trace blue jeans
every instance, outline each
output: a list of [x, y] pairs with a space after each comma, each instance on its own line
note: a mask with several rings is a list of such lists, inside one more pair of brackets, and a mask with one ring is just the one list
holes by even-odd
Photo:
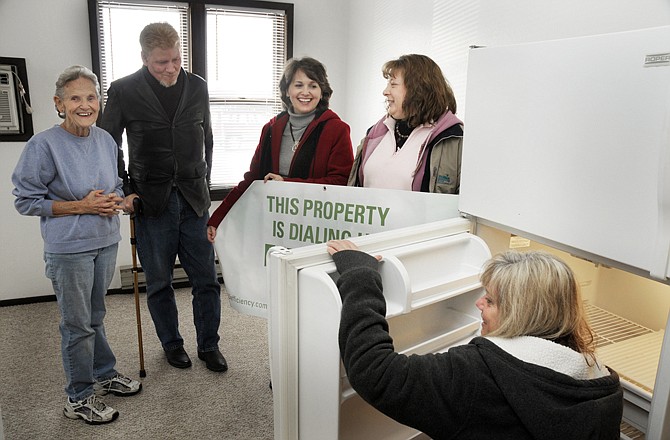
[[93, 385], [96, 380], [104, 380], [115, 375], [116, 359], [107, 341], [103, 321], [106, 313], [105, 296], [114, 274], [118, 244], [114, 244], [104, 248], [72, 254], [44, 253], [44, 259], [46, 264], [45, 273], [52, 283], [61, 315], [60, 329], [62, 358], [66, 379], [65, 393], [74, 401], [83, 399], [93, 394]]
[[147, 281], [147, 303], [159, 338], [164, 350], [171, 350], [183, 346], [184, 342], [179, 332], [178, 314], [172, 282], [174, 265], [177, 256], [188, 277], [192, 287], [192, 304], [198, 351], [204, 352], [218, 350], [221, 303], [220, 296], [220, 286], [217, 279], [213, 245], [207, 240], [206, 231], [209, 216], [207, 212], [200, 218], [177, 189], [172, 189], [166, 209], [157, 217], [148, 217], [140, 214], [135, 217], [136, 244], [139, 257]]

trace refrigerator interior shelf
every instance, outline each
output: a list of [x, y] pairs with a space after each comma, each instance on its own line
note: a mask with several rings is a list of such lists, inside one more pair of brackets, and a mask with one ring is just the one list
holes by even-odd
[[[478, 297], [479, 290], [466, 294], [470, 301], [462, 300], [457, 304], [449, 300], [416, 310], [409, 314], [401, 315], [388, 319], [389, 327], [389, 332], [394, 342], [394, 347], [397, 352], [407, 355], [433, 353], [444, 351], [457, 342], [469, 337], [473, 337], [479, 329], [481, 321], [479, 317], [474, 317], [477, 311], [474, 305], [474, 299]], [[461, 303], [472, 307], [464, 309], [460, 307]]]
[[590, 323], [596, 335], [596, 343], [597, 347], [601, 347], [623, 341], [638, 336], [648, 334], [654, 331], [589, 303], [585, 301], [585, 306]]
[[436, 335], [400, 352], [406, 355], [416, 354], [420, 355], [445, 351], [457, 341], [461, 340], [469, 336], [474, 337], [480, 327], [481, 321], [480, 319], [459, 312], [448, 308], [443, 319], [449, 322], [454, 328], [443, 333]]
[[430, 440], [429, 437], [414, 429], [396, 422], [375, 409], [369, 405], [359, 397], [343, 401], [340, 407], [340, 416], [342, 421], [339, 425], [339, 430], [338, 439], [345, 440], [361, 439], [406, 440]]
[[641, 336], [638, 336], [616, 344], [609, 345], [597, 350], [604, 362], [618, 373], [622, 379], [637, 387], [642, 388], [650, 400], [653, 392], [664, 332], [660, 331]]
[[645, 440], [645, 434], [640, 431], [634, 427], [622, 420], [621, 427], [621, 440]]
[[660, 331], [654, 331], [593, 305], [586, 303], [587, 311], [591, 325], [596, 335], [596, 348], [599, 358], [607, 365], [618, 373], [622, 381], [623, 386], [650, 400], [653, 392], [664, 332]]

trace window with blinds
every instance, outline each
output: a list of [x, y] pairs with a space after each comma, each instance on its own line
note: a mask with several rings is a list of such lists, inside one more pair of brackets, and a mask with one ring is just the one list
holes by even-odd
[[182, 66], [189, 71], [190, 61], [189, 51], [190, 45], [188, 4], [182, 3], [140, 2], [130, 2], [103, 0], [98, 0], [98, 20], [100, 24], [98, 30], [100, 61], [100, 81], [103, 97], [103, 105], [106, 101], [106, 92], [110, 84], [115, 80], [137, 71], [142, 65], [139, 37], [141, 31], [148, 23], [157, 22], [166, 22], [171, 24], [180, 35], [182, 52]]
[[112, 81], [132, 73], [141, 67], [139, 35], [145, 25], [152, 22], [164, 21], [169, 23], [181, 34], [182, 66], [188, 71], [191, 66], [208, 81], [214, 145], [211, 187], [214, 199], [219, 198], [221, 191], [237, 184], [246, 172], [258, 142], [263, 124], [282, 110], [278, 86], [285, 62], [291, 55], [291, 43], [293, 4], [248, 0], [241, 6], [237, 0], [221, 0], [178, 2], [162, 0], [88, 0], [94, 62], [93, 70], [99, 74], [104, 104], [107, 90]]
[[[248, 168], [253, 153], [258, 143], [262, 127], [270, 118], [283, 110], [278, 87], [286, 57], [286, 21], [284, 11], [261, 11], [246, 9], [233, 9], [209, 6], [207, 10], [207, 70], [214, 137], [214, 157], [223, 158], [214, 163], [212, 171], [212, 187], [233, 185], [239, 182], [243, 174]], [[244, 44], [240, 44], [240, 35], [245, 35]]]

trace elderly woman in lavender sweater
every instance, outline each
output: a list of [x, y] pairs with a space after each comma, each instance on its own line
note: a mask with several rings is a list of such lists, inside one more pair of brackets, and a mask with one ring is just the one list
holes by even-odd
[[99, 112], [100, 100], [99, 85], [96, 75], [84, 66], [70, 66], [57, 79], [54, 101], [58, 114], [64, 121], [32, 137], [27, 143], [12, 176], [16, 209], [20, 214], [40, 217], [47, 277], [51, 280], [61, 314], [60, 328], [62, 360], [66, 378], [64, 416], [73, 419], [81, 419], [90, 424], [101, 424], [114, 421], [119, 413], [96, 397], [109, 393], [122, 396], [134, 395], [141, 390], [141, 383], [116, 372], [116, 359], [107, 341], [103, 321], [106, 312], [104, 299], [115, 269], [118, 243], [120, 239], [119, 203], [123, 201], [122, 182], [117, 173], [117, 145], [108, 133], [94, 126]]

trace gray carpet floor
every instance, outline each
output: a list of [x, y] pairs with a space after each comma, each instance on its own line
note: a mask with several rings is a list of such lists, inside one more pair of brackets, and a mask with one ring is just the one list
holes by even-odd
[[145, 295], [141, 294], [142, 329], [146, 377], [139, 379], [139, 361], [134, 299], [132, 294], [108, 295], [105, 324], [109, 342], [117, 358], [117, 370], [143, 382], [143, 392], [131, 397], [104, 396], [103, 400], [120, 412], [119, 418], [111, 424], [92, 426], [80, 421], [64, 418], [62, 410], [66, 397], [63, 390], [65, 381], [62, 367], [58, 326], [60, 318], [56, 302], [0, 307], [0, 404], [5, 440], [78, 439], [161, 439], [271, 439], [273, 435], [272, 393], [268, 385], [270, 380], [266, 320], [238, 313], [230, 307], [224, 288], [222, 292], [221, 350], [230, 365], [227, 373], [215, 373], [206, 369], [204, 363], [197, 358], [190, 289], [178, 289], [176, 294], [180, 317], [180, 329], [193, 364], [192, 368], [181, 370], [167, 365], [146, 306]]

